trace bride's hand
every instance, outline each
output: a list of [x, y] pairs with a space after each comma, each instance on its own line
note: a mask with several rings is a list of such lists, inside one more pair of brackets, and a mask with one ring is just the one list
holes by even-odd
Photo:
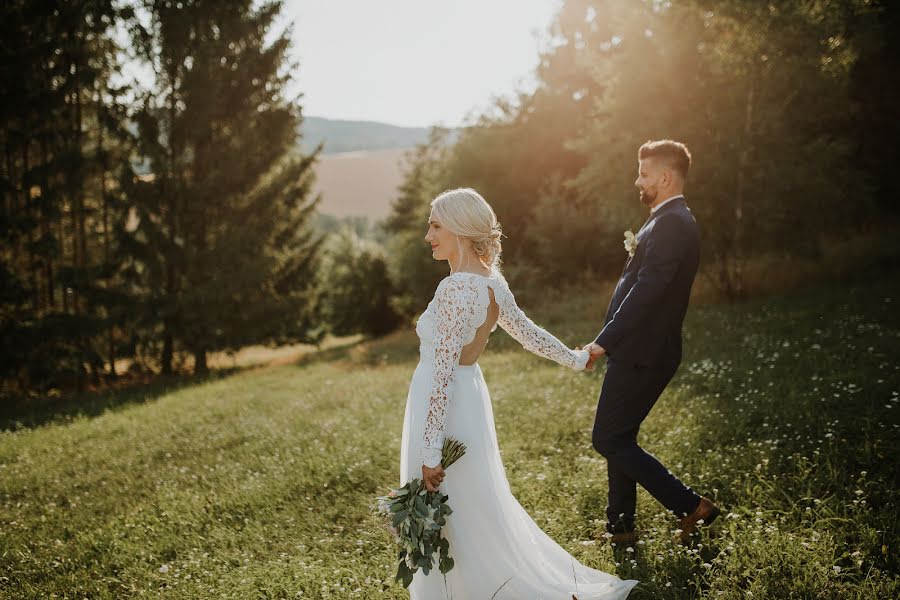
[[597, 359], [600, 355], [591, 352], [591, 346], [594, 344], [590, 343], [584, 346], [576, 346], [575, 350], [579, 351], [584, 350], [589, 352], [589, 358], [585, 365], [583, 369], [585, 371], [591, 371]]
[[432, 492], [437, 492], [439, 487], [443, 480], [444, 476], [444, 469], [439, 465], [434, 468], [427, 467], [425, 464], [422, 467], [423, 480], [425, 484], [427, 491]]
[[592, 370], [593, 366], [597, 359], [605, 354], [605, 349], [593, 342], [591, 342], [578, 349], [587, 350], [590, 356], [584, 370], [588, 371]]

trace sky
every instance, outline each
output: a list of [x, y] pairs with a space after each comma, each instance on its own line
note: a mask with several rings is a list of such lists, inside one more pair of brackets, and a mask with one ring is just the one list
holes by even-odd
[[435, 125], [454, 127], [465, 124], [467, 115], [477, 114], [490, 106], [492, 98], [532, 89], [539, 50], [544, 47], [548, 28], [559, 5], [559, 0], [285, 0], [281, 26], [294, 21], [292, 58], [299, 63], [290, 91], [304, 93], [300, 101], [305, 115], [341, 119], [379, 121], [398, 125], [424, 127]]

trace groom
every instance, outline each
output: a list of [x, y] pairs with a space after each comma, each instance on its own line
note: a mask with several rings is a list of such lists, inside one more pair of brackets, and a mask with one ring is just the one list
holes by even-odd
[[626, 241], [629, 257], [611, 300], [602, 330], [593, 342], [583, 348], [590, 351], [592, 362], [602, 355], [607, 355], [607, 369], [598, 403], [592, 438], [593, 448], [607, 459], [609, 491], [607, 509], [607, 530], [613, 542], [627, 544], [635, 543], [636, 486], [637, 482], [679, 518], [680, 538], [683, 543], [699, 524], [709, 524], [719, 515], [719, 509], [707, 498], [698, 495], [637, 444], [637, 435], [641, 424], [678, 368], [682, 355], [682, 325], [699, 261], [699, 242], [698, 227], [682, 193], [692, 157], [684, 144], [669, 140], [647, 141], [639, 150], [639, 174], [635, 184], [640, 190], [640, 201], [650, 209], [650, 216], [630, 244]]

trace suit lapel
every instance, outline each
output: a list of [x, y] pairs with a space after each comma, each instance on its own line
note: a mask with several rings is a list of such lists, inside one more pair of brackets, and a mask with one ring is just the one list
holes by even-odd
[[[682, 194], [682, 196], [672, 200], [661, 206], [658, 210], [651, 214], [635, 235], [639, 238], [639, 243], [641, 240], [641, 235], [651, 222], [668, 210], [673, 210], [676, 206], [681, 205], [683, 206], [685, 202], [685, 198]], [[629, 256], [623, 269], [623, 275], [635, 257]]]
[[[673, 210], [677, 206], [686, 206], [685, 201], [685, 197], [682, 196], [667, 203], [649, 216], [636, 235], [639, 236], [650, 223], [660, 215], [669, 210]], [[622, 274], [609, 306], [604, 324], [604, 327], [610, 321], [612, 316], [621, 304], [622, 298], [620, 298], [618, 304], [614, 304], [620, 291], [619, 287], [622, 283], [622, 280], [635, 257], [629, 256], [626, 261]]]

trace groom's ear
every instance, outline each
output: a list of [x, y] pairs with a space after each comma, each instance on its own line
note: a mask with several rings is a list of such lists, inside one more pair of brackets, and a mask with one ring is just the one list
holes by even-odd
[[679, 174], [675, 168], [665, 163], [662, 169], [660, 183], [661, 187], [668, 189], [678, 185], [678, 182], [682, 180]]
[[658, 165], [654, 174], [655, 176], [655, 184], [658, 189], [665, 189], [671, 182], [671, 173], [669, 167], [663, 163]]
[[667, 187], [678, 181], [679, 175], [673, 165], [672, 165], [667, 162], [663, 162], [663, 172], [664, 182]]

